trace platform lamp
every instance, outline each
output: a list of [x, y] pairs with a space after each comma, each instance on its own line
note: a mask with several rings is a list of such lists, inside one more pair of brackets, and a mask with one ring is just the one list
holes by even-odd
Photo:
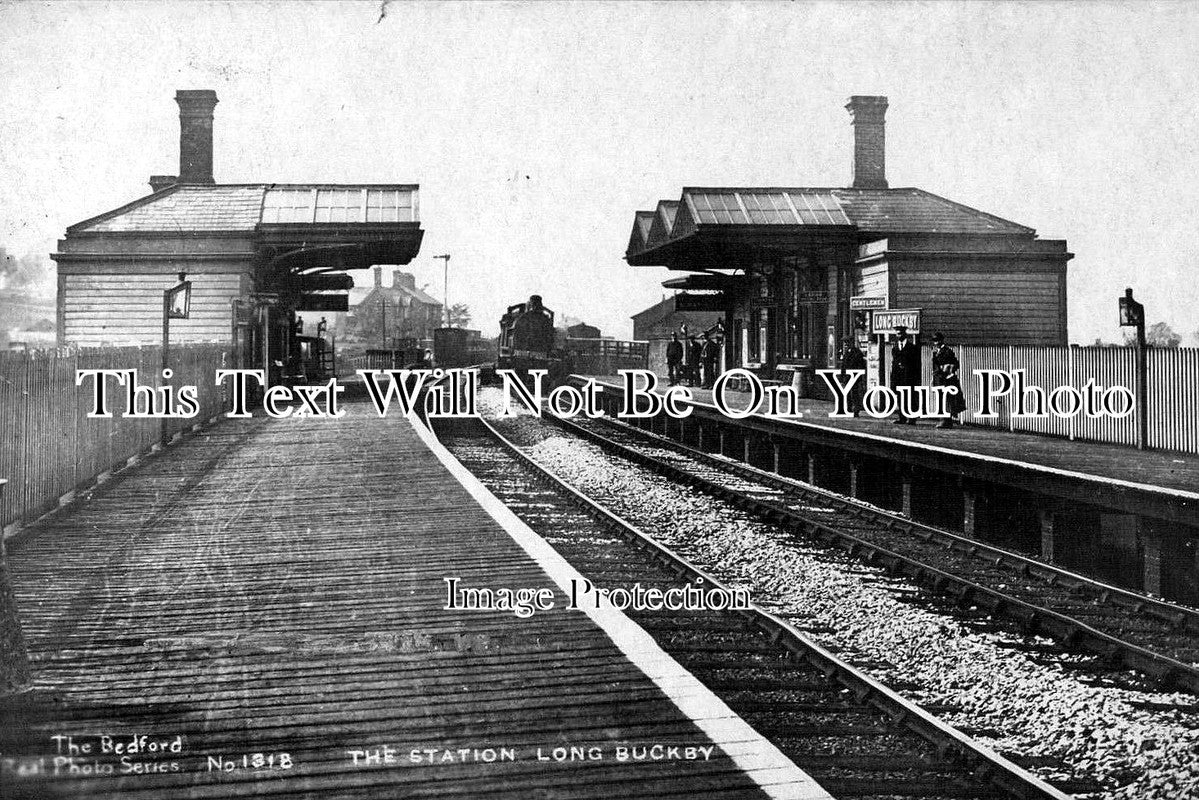
[[452, 255], [448, 254], [433, 256], [434, 259], [442, 259], [444, 262], [444, 282], [443, 301], [445, 305], [445, 327], [450, 328], [450, 310], [448, 300], [448, 263]]
[[[189, 319], [190, 311], [191, 282], [186, 279], [186, 272], [181, 271], [178, 275], [179, 284], [163, 292], [163, 331], [162, 354], [162, 376], [164, 380], [168, 378], [167, 373], [169, 367], [170, 319]], [[164, 446], [168, 441], [168, 420], [165, 416], [161, 422], [160, 440]]]
[[1136, 388], [1137, 449], [1146, 449], [1148, 444], [1147, 373], [1146, 335], [1144, 306], [1133, 298], [1133, 288], [1126, 288], [1124, 296], [1119, 299], [1119, 326], [1136, 328], [1135, 374]]

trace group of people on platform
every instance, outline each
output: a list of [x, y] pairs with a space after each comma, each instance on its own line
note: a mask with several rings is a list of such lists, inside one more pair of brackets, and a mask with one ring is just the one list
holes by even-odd
[[[932, 335], [932, 385], [957, 389], [948, 396], [947, 409], [949, 416], [939, 420], [937, 428], [951, 428], [966, 405], [960, 381], [960, 363], [954, 351], [946, 345], [944, 335], [939, 330]], [[890, 375], [890, 388], [898, 390], [902, 387], [916, 387], [922, 384], [922, 353], [905, 326], [895, 326], [896, 340], [891, 350]], [[852, 337], [846, 337], [839, 364], [842, 372], [866, 369], [866, 357]], [[864, 381], [859, 381], [851, 392], [849, 409], [856, 417], [861, 410], [866, 387]], [[902, 405], [893, 424], [902, 425], [915, 425], [917, 419], [905, 414]]]
[[672, 333], [665, 352], [669, 384], [673, 386], [685, 381], [688, 386], [711, 389], [716, 379], [721, 346], [707, 331], [702, 334], [702, 338], [693, 334], [687, 335], [685, 328], [681, 341], [678, 333]]
[[[681, 334], [673, 332], [665, 350], [669, 384], [673, 386], [683, 383], [689, 386], [711, 389], [717, 377], [721, 343], [708, 332], [698, 335], [688, 333], [684, 327]], [[937, 428], [952, 428], [966, 405], [960, 381], [960, 364], [956, 353], [946, 345], [944, 334], [938, 331], [932, 334], [932, 385], [957, 389], [948, 396], [947, 409], [949, 416], [938, 419]], [[922, 352], [905, 326], [896, 325], [890, 363], [890, 388], [897, 390], [906, 387], [916, 387], [922, 384]], [[842, 372], [867, 369], [866, 356], [852, 337], [845, 337], [838, 365]], [[849, 409], [856, 417], [862, 410], [868, 382], [859, 379], [851, 391]], [[894, 425], [914, 425], [918, 419], [905, 413], [902, 403]]]

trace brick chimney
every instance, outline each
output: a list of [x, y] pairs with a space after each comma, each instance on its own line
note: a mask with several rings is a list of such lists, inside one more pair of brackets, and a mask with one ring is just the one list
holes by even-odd
[[182, 184], [213, 184], [213, 110], [218, 101], [215, 92], [211, 90], [178, 90], [175, 97], [180, 109], [180, 166], [178, 182]]
[[846, 106], [851, 116], [854, 131], [853, 188], [870, 189], [887, 189], [885, 166], [885, 113], [888, 106], [887, 98], [882, 96], [852, 96]]
[[393, 287], [397, 287], [402, 286], [415, 291], [415, 275], [407, 273], [401, 270], [393, 270]]
[[156, 193], [176, 184], [178, 180], [177, 176], [173, 175], [151, 175], [149, 181], [152, 191]]
[[382, 267], [378, 266], [373, 267], [374, 288], [378, 289], [382, 289]]

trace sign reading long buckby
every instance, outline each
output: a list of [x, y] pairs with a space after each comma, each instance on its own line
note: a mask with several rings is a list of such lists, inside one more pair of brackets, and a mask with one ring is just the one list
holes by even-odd
[[876, 310], [872, 312], [872, 325], [871, 330], [873, 334], [894, 334], [896, 326], [905, 326], [909, 333], [915, 334], [920, 332], [921, 318], [921, 309], [908, 309], [904, 310]]

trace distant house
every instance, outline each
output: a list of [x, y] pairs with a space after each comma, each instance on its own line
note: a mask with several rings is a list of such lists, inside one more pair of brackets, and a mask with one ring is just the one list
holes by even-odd
[[724, 316], [720, 312], [706, 311], [681, 311], [677, 309], [678, 295], [673, 295], [664, 298], [656, 304], [632, 316], [633, 324], [633, 339], [639, 341], [647, 341], [649, 345], [648, 368], [663, 375], [666, 373], [665, 349], [672, 333], [678, 333], [684, 325], [688, 332], [698, 335], [715, 326]]
[[[382, 280], [382, 268], [377, 266], [373, 268], [374, 284], [362, 298], [353, 304], [345, 320], [344, 329], [347, 334], [370, 344], [386, 347], [400, 339], [432, 340], [433, 330], [443, 325], [443, 304], [416, 286], [414, 275], [400, 270], [393, 270], [391, 286], [384, 287]], [[356, 291], [351, 291], [352, 302]]]
[[598, 327], [590, 325], [580, 322], [580, 323], [568, 326], [566, 330], [568, 338], [583, 339], [597, 339], [601, 338], [601, 332]]

